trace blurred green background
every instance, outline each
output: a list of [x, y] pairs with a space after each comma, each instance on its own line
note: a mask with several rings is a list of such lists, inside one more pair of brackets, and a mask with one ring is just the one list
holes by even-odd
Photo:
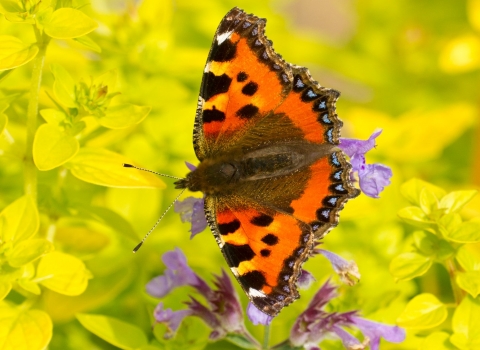
[[[220, 20], [234, 5], [267, 20], [266, 34], [287, 62], [308, 67], [313, 77], [324, 86], [342, 91], [336, 108], [344, 124], [342, 136], [366, 139], [377, 128], [384, 128], [375, 148], [369, 155], [368, 162], [378, 161], [393, 167], [392, 183], [377, 200], [363, 195], [347, 204], [340, 217], [340, 225], [324, 239], [326, 248], [358, 264], [363, 279], [354, 287], [340, 286], [342, 297], [333, 304], [339, 311], [358, 309], [366, 317], [393, 325], [409, 299], [421, 292], [431, 292], [446, 304], [453, 300], [448, 273], [439, 265], [420, 278], [396, 284], [389, 272], [389, 261], [412, 245], [411, 230], [398, 219], [397, 211], [408, 204], [399, 194], [400, 185], [414, 176], [449, 190], [480, 188], [480, 130], [478, 109], [480, 85], [480, 0], [393, 1], [375, 0], [188, 1], [145, 0], [140, 1], [96, 0], [89, 3], [80, 1], [77, 6], [100, 24], [89, 36], [102, 48], [98, 54], [71, 40], [53, 40], [48, 48], [40, 98], [40, 109], [54, 106], [48, 95], [54, 81], [49, 66], [53, 63], [62, 65], [76, 81], [114, 69], [118, 71], [121, 96], [134, 104], [152, 106], [151, 112], [142, 123], [124, 130], [100, 129], [81, 141], [81, 146], [106, 148], [124, 155], [147, 169], [182, 177], [187, 173], [184, 160], [196, 164], [192, 143], [193, 122], [202, 72], [214, 33]], [[145, 284], [164, 269], [159, 257], [166, 251], [180, 246], [193, 269], [207, 280], [227, 266], [210, 232], [205, 232], [189, 241], [189, 229], [172, 210], [138, 252], [133, 256], [131, 250], [178, 194], [170, 180], [166, 179], [167, 189], [107, 188], [83, 182], [61, 168], [39, 173], [40, 236], [45, 235], [52, 218], [57, 219], [56, 249], [81, 257], [93, 275], [85, 292], [78, 296], [64, 296], [45, 288], [35, 305], [52, 317], [54, 328], [49, 349], [112, 349], [116, 348], [82, 328], [74, 315], [81, 312], [109, 315], [140, 326], [152, 338], [152, 311], [158, 301], [146, 295]], [[0, 97], [17, 92], [19, 97], [8, 109], [8, 131], [16, 141], [13, 147], [4, 137], [0, 143], [0, 209], [23, 195], [22, 161], [25, 115], [32, 68], [31, 63], [14, 70], [0, 85]], [[302, 312], [317, 289], [333, 272], [327, 260], [319, 256], [304, 265], [319, 280], [311, 289], [301, 292], [301, 299], [284, 310], [272, 325], [272, 345], [284, 339], [298, 314]], [[207, 344], [208, 330], [200, 321], [192, 320], [183, 325], [182, 339], [169, 342], [161, 340], [163, 328], [155, 327], [158, 337], [165, 348], [201, 348]], [[81, 216], [81, 208], [93, 206], [107, 208], [124, 218], [127, 223], [107, 224]], [[33, 31], [0, 17], [0, 33], [19, 37], [25, 42], [35, 42]], [[411, 331], [404, 345], [383, 344], [381, 349], [417, 349], [421, 335]], [[163, 300], [167, 306], [180, 310], [190, 291], [181, 290]], [[461, 212], [466, 219], [480, 216], [480, 195]], [[263, 330], [246, 321], [248, 329], [261, 340]], [[341, 345], [333, 341], [324, 345], [325, 349], [342, 349]], [[8, 298], [14, 302], [22, 299], [13, 291]], [[242, 305], [247, 306], [246, 297], [241, 293]]]

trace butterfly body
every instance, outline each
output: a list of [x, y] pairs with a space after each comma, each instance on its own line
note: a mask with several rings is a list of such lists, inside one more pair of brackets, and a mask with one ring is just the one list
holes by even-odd
[[185, 179], [176, 182], [177, 187], [203, 192], [205, 196], [205, 215], [216, 240], [230, 268], [252, 303], [259, 309], [272, 316], [299, 297], [296, 287], [302, 264], [311, 256], [318, 241], [337, 224], [339, 212], [347, 200], [359, 194], [350, 182], [350, 166], [337, 146], [341, 122], [336, 115], [335, 102], [339, 95], [337, 91], [323, 87], [312, 79], [307, 69], [287, 63], [273, 51], [272, 44], [264, 35], [265, 20], [234, 7], [224, 18], [217, 29], [203, 75], [194, 128], [194, 148], [200, 163]]

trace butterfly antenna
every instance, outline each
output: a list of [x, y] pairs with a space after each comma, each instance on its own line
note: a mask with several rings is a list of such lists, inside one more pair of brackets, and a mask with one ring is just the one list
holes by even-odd
[[171, 208], [178, 199], [184, 192], [187, 189], [183, 189], [180, 193], [174, 200], [167, 208], [154, 225], [148, 232], [140, 242], [133, 250], [133, 253], [136, 253], [140, 248], [144, 242], [148, 237], [154, 230], [166, 214]]
[[181, 180], [184, 178], [177, 177], [170, 175], [160, 173], [147, 169], [135, 166], [131, 164], [125, 163], [123, 163], [123, 167], [130, 168], [134, 168], [138, 170], [149, 172], [160, 176], [171, 178], [179, 180]]

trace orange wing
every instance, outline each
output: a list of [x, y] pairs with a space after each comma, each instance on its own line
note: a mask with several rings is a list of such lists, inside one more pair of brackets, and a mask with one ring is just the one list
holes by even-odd
[[[289, 304], [299, 297], [295, 284], [301, 272], [300, 265], [310, 256], [315, 244], [315, 238], [311, 231], [310, 226], [301, 222], [290, 215], [274, 211], [268, 208], [262, 208], [253, 203], [242, 208], [233, 209], [227, 205], [218, 204], [216, 198], [210, 196], [206, 198], [205, 209], [210, 226], [226, 260], [236, 278], [247, 295], [257, 308], [274, 317], [284, 306]], [[238, 199], [231, 198], [223, 203], [231, 202], [236, 204]]]

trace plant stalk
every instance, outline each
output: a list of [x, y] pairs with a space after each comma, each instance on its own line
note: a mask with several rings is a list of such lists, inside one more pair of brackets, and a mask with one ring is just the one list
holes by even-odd
[[32, 75], [29, 100], [27, 112], [27, 125], [26, 123], [27, 132], [25, 162], [24, 189], [26, 194], [31, 196], [36, 203], [37, 199], [37, 169], [33, 160], [33, 143], [37, 127], [37, 122], [39, 98], [39, 94], [41, 85], [42, 73], [44, 65], [47, 45], [49, 40], [34, 27], [35, 32], [37, 39], [37, 43], [39, 50], [33, 62]]
[[454, 261], [452, 259], [448, 259], [445, 263], [449, 274], [452, 288], [456, 305], [458, 306], [463, 299], [464, 295], [464, 293], [458, 286], [456, 282], [456, 269]]
[[269, 349], [270, 333], [270, 325], [265, 325], [264, 328], [264, 335], [262, 345], [262, 350], [266, 350]]

